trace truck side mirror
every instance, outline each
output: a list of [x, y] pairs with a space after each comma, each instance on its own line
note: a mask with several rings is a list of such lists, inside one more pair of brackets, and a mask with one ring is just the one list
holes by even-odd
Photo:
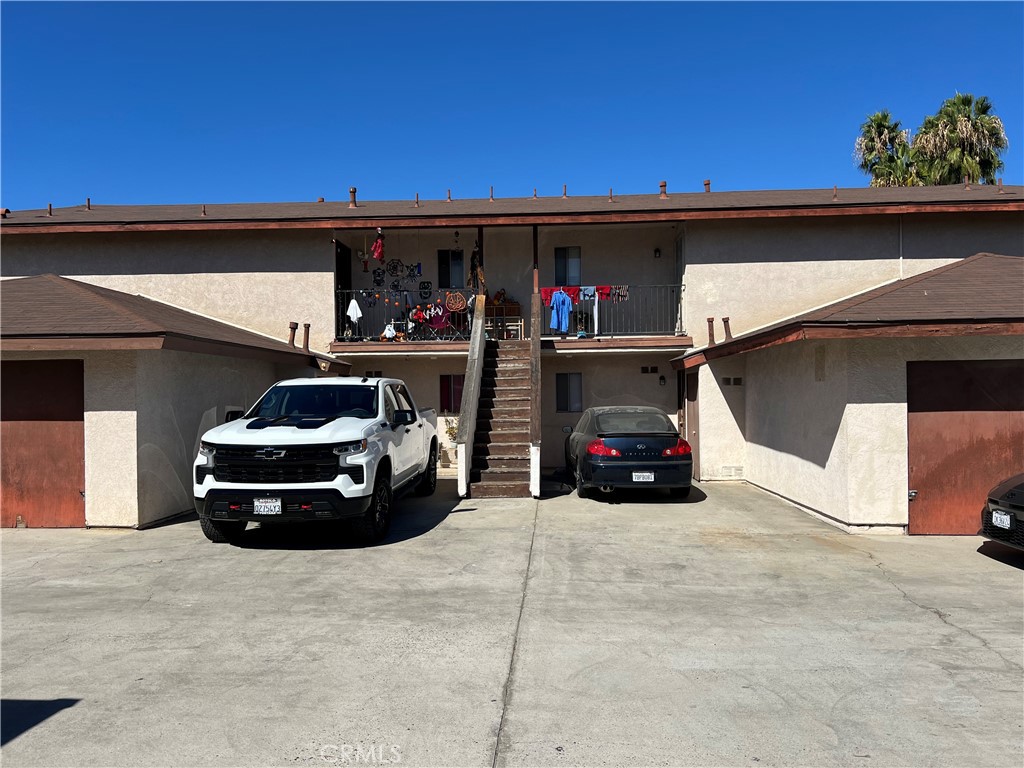
[[397, 426], [414, 424], [416, 421], [416, 413], [411, 410], [396, 410], [394, 418], [394, 424]]
[[224, 424], [241, 418], [244, 412], [241, 410], [229, 410], [225, 412]]

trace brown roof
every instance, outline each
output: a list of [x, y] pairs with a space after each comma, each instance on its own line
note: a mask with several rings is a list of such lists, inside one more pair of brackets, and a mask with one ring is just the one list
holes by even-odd
[[0, 337], [6, 349], [175, 348], [241, 356], [268, 356], [293, 363], [315, 365], [323, 361], [333, 364], [332, 370], [337, 370], [340, 361], [328, 356], [304, 351], [277, 340], [154, 300], [50, 274], [0, 281]]
[[[1024, 324], [1024, 257], [981, 253], [910, 278], [896, 281], [848, 298], [687, 354], [675, 360], [690, 368], [708, 360], [779, 343], [813, 337], [830, 338], [884, 334], [877, 332], [895, 327], [928, 326], [934, 329], [927, 335], [941, 335], [941, 327], [946, 326], [958, 334], [972, 332], [964, 325], [973, 325], [978, 333], [1004, 331], [1021, 332], [1009, 327]], [[899, 335], [922, 335], [911, 330], [899, 331]], [[817, 335], [814, 329], [824, 329]]]
[[364, 227], [390, 221], [395, 227], [467, 220], [511, 224], [565, 220], [596, 221], [720, 218], [765, 215], [835, 214], [864, 212], [969, 209], [975, 206], [982, 210], [1024, 210], [1024, 186], [951, 185], [904, 188], [858, 188], [803, 190], [673, 193], [662, 199], [659, 194], [601, 196], [446, 200], [396, 201], [360, 201], [354, 209], [347, 202], [150, 205], [100, 205], [53, 208], [52, 215], [45, 209], [12, 211], [3, 218], [3, 230], [11, 233], [30, 230], [47, 231], [73, 227], [134, 228], [219, 228], [237, 228], [243, 224], [303, 226]]

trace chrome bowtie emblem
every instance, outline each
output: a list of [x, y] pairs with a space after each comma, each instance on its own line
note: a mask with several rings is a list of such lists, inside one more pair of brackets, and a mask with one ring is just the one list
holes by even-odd
[[287, 451], [283, 449], [277, 449], [270, 447], [268, 447], [255, 452], [255, 457], [268, 460], [276, 459], [284, 457]]

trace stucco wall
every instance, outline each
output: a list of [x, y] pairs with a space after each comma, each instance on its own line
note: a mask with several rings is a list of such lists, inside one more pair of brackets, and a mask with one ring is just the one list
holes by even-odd
[[[839, 340], [827, 342], [799, 342], [747, 354], [746, 479], [850, 526], [905, 526], [908, 521], [908, 487], [906, 362], [924, 360], [1014, 359], [1024, 356], [1024, 337], [957, 337], [953, 338]], [[701, 427], [705, 430], [705, 412], [701, 410]]]
[[287, 338], [289, 320], [300, 323], [311, 323], [311, 347], [324, 352], [334, 337], [334, 248], [329, 230], [274, 232], [118, 233], [114, 234], [13, 236], [4, 238], [1, 271], [4, 277], [30, 276], [49, 272], [129, 293], [138, 293], [281, 339]]
[[990, 215], [974, 214], [957, 218], [937, 215], [921, 215], [687, 222], [683, 235], [686, 326], [697, 347], [708, 343], [706, 317], [716, 317], [716, 338], [724, 338], [721, 317], [730, 317], [733, 335], [739, 334], [900, 278], [908, 277], [983, 251], [1024, 256], [1024, 216], [1017, 214]]
[[[582, 413], [557, 413], [556, 378], [557, 373], [578, 372], [582, 374], [583, 408], [607, 405], [645, 405], [661, 408], [677, 423], [678, 394], [676, 373], [668, 362], [674, 355], [654, 352], [613, 355], [605, 353], [580, 353], [568, 354], [560, 352], [556, 354], [545, 354], [542, 359], [542, 419], [541, 466], [548, 468], [564, 466], [564, 446], [566, 435], [561, 431], [564, 426], [575, 426]], [[643, 366], [658, 366], [658, 373], [640, 373]], [[659, 384], [659, 376], [665, 376], [665, 386]]]
[[190, 510], [193, 506], [192, 481], [192, 463], [198, 450], [200, 437], [207, 430], [222, 423], [227, 410], [248, 408], [274, 382], [281, 379], [307, 377], [315, 374], [312, 368], [298, 366], [280, 366], [264, 361], [162, 350], [138, 352], [136, 370], [138, 413], [137, 433], [138, 525], [145, 525], [169, 516]]
[[131, 526], [136, 523], [138, 478], [136, 461], [137, 425], [136, 352], [126, 352], [41, 353], [3, 352], [2, 360], [83, 359], [84, 371], [85, 514], [87, 526]]
[[[746, 446], [744, 435], [746, 416], [746, 361], [743, 356], [733, 356], [702, 366], [698, 369], [699, 417], [699, 480], [741, 479], [744, 475], [746, 460]], [[727, 378], [732, 380], [738, 377], [744, 382], [740, 385], [722, 383]]]

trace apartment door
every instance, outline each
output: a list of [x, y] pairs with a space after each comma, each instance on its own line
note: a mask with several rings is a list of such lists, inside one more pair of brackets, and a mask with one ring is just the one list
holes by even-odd
[[912, 499], [909, 503], [909, 533], [914, 534], [976, 534], [980, 528], [980, 516], [988, 491], [998, 483], [1024, 469], [1024, 360], [995, 360], [991, 361], [944, 361], [908, 362], [907, 367], [909, 487]]
[[2, 509], [0, 525], [14, 528], [20, 518], [27, 527], [85, 527], [84, 482], [84, 366], [82, 360], [50, 360], [46, 361], [11, 361], [2, 363], [2, 384], [0, 388], [0, 484], [2, 488]]
[[685, 416], [686, 424], [685, 439], [691, 444], [693, 464], [693, 479], [697, 482], [700, 478], [699, 443], [698, 383], [698, 370], [693, 370], [685, 375]]

